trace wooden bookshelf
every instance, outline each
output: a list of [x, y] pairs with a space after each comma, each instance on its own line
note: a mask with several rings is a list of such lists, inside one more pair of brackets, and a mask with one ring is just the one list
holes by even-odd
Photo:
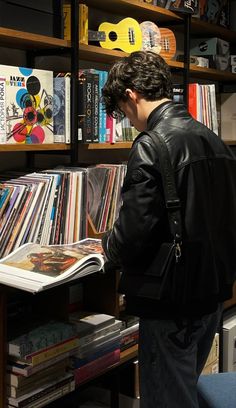
[[6, 391], [5, 378], [6, 357], [7, 355], [5, 338], [6, 340], [6, 293], [4, 285], [0, 285], [0, 408], [5, 408]]
[[0, 27], [0, 42], [1, 46], [6, 46], [10, 48], [18, 48], [22, 49], [22, 48], [31, 50], [40, 49], [65, 48], [68, 48], [72, 45], [69, 41], [62, 39], [35, 34], [34, 33], [24, 32], [7, 28]]
[[46, 152], [51, 151], [60, 151], [64, 150], [69, 151], [71, 148], [70, 144], [54, 143], [52, 144], [0, 144], [0, 152], [21, 152], [46, 151]]
[[107, 150], [126, 149], [130, 149], [132, 145], [133, 142], [117, 142], [115, 143], [82, 143], [79, 145], [79, 149], [86, 151], [91, 150]]
[[[101, 47], [92, 45], [80, 44], [79, 47], [79, 57], [80, 59], [89, 61], [94, 62], [100, 62], [108, 64], [111, 64], [116, 60], [125, 56], [128, 56], [128, 53], [122, 52], [124, 51], [106, 49]], [[173, 60], [168, 60], [168, 63], [171, 67], [176, 68], [183, 69], [185, 65], [181, 62]]]
[[108, 0], [104, 1], [98, 0], [86, 0], [86, 4], [90, 7], [94, 7], [106, 11], [110, 11], [117, 14], [121, 14], [127, 16], [131, 14], [133, 18], [142, 19], [142, 20], [147, 19], [156, 20], [160, 23], [171, 22], [178, 22], [182, 21], [182, 17], [166, 9], [162, 8], [143, 2], [139, 0]]
[[190, 74], [199, 78], [211, 80], [209, 81], [220, 81], [231, 82], [236, 80], [236, 74], [232, 73], [228, 71], [220, 71], [215, 69], [199, 67], [192, 64], [190, 64]]
[[[98, 46], [90, 45], [80, 44], [79, 49], [79, 59], [86, 60], [92, 62], [99, 62], [107, 64], [112, 64], [116, 60], [125, 56], [128, 56], [128, 54], [122, 51], [114, 50], [108, 50]], [[224, 81], [231, 82], [236, 80], [236, 74], [232, 73], [228, 71], [220, 71], [215, 69], [199, 67], [193, 64], [190, 64], [190, 74], [193, 76], [204, 79], [209, 79], [209, 77], [211, 81]], [[184, 69], [184, 63], [178, 61], [172, 60], [167, 60], [169, 66], [174, 69]]]
[[224, 140], [224, 142], [228, 145], [235, 146], [236, 144], [236, 140]]
[[191, 29], [191, 33], [195, 36], [203, 37], [204, 36], [215, 36], [219, 38], [223, 38], [231, 43], [236, 43], [236, 32], [220, 26], [215, 24], [211, 24], [196, 18], [192, 18]]
[[[115, 15], [130, 16], [140, 21], [149, 20], [154, 21], [158, 26], [175, 27], [175, 31], [183, 31], [183, 17], [165, 9], [145, 3], [139, 0], [86, 0], [87, 6], [106, 12], [110, 12]], [[0, 45], [9, 48], [30, 51], [46, 50], [49, 55], [51, 49], [66, 52], [70, 55], [73, 51], [71, 41], [0, 27]], [[85, 289], [88, 304], [92, 307], [99, 305], [101, 312], [113, 314], [119, 317], [120, 307], [116, 296], [119, 277], [119, 272], [115, 273], [108, 276], [102, 275], [91, 276]], [[0, 286], [0, 402], [0, 408], [5, 408], [5, 399], [6, 395], [5, 382], [6, 352], [6, 288]], [[116, 60], [129, 54], [116, 50], [107, 50], [99, 46], [79, 44], [79, 59], [93, 63], [100, 63], [108, 66]], [[198, 36], [216, 36], [236, 44], [236, 33], [218, 26], [192, 18], [191, 35]], [[114, 144], [102, 143], [78, 144], [79, 151], [84, 152], [101, 157], [110, 151], [121, 158], [122, 154], [126, 154], [131, 147], [133, 142], [119, 142]], [[33, 145], [19, 144], [0, 145], [0, 152], [49, 152], [70, 151], [72, 146], [65, 144], [54, 144]], [[190, 76], [215, 81], [235, 81], [236, 75], [229, 72], [212, 69], [205, 69], [190, 64]], [[121, 353], [120, 361], [107, 369], [104, 373], [120, 366], [137, 357], [139, 347], [135, 345]], [[169, 64], [171, 68], [180, 70], [184, 68], [184, 63], [170, 59]], [[233, 298], [225, 303], [225, 308], [236, 304], [236, 285]], [[230, 145], [236, 145], [236, 141], [225, 141]], [[50, 308], [50, 298], [46, 307]], [[98, 291], [99, 284], [102, 289]]]

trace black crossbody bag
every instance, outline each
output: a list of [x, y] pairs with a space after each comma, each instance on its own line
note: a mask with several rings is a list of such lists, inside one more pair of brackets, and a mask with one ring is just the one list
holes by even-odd
[[139, 289], [138, 296], [175, 304], [180, 304], [185, 302], [184, 292], [186, 289], [186, 282], [184, 268], [181, 267], [182, 261], [182, 231], [180, 207], [181, 205], [180, 200], [177, 194], [173, 168], [170, 159], [169, 153], [164, 139], [155, 131], [145, 131], [144, 133], [148, 135], [154, 140], [154, 144], [157, 148], [163, 185], [166, 206], [168, 214], [169, 227], [171, 234], [171, 241], [162, 243], [153, 260], [145, 272], [145, 278], [144, 283]]

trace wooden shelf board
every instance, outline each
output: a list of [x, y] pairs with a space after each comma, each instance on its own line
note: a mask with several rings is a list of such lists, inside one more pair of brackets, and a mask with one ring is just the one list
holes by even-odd
[[70, 145], [68, 144], [54, 143], [52, 144], [0, 144], [0, 152], [15, 152], [40, 151], [55, 151], [70, 150]]
[[225, 144], [233, 146], [236, 145], [236, 140], [223, 140]]
[[166, 9], [148, 4], [140, 1], [141, 0], [111, 0], [107, 1], [95, 0], [86, 0], [86, 4], [90, 7], [98, 8], [102, 10], [115, 12], [113, 13], [117, 14], [121, 14], [127, 17], [131, 12], [133, 18], [142, 19], [142, 20], [149, 19], [154, 20], [159, 23], [174, 21], [181, 21], [182, 19], [180, 16]]
[[232, 43], [236, 43], [236, 31], [232, 31], [218, 25], [208, 23], [195, 18], [192, 18], [191, 29], [191, 34], [198, 35], [202, 37], [217, 36], [215, 37], [222, 38]]
[[98, 46], [81, 44], [79, 46], [79, 59], [107, 63], [111, 63], [118, 59], [127, 55], [129, 55], [128, 54], [122, 51], [114, 50], [109, 50]]
[[114, 143], [83, 143], [79, 144], [79, 149], [90, 150], [98, 150], [117, 149], [130, 149], [132, 145], [133, 142], [118, 142]]
[[[111, 64], [116, 60], [125, 56], [128, 56], [129, 54], [119, 50], [111, 50], [103, 48], [99, 46], [80, 44], [79, 47], [79, 59], [83, 60], [87, 60], [89, 61], [106, 63]], [[168, 64], [172, 67], [174, 68], [183, 69], [184, 65], [183, 63], [178, 61], [172, 60], [167, 60]]]
[[232, 307], [236, 306], [236, 281], [233, 287], [233, 294], [232, 298], [224, 302], [224, 310], [226, 310]]
[[68, 48], [72, 45], [69, 41], [62, 39], [32, 33], [26, 32], [0, 27], [0, 45], [9, 47], [14, 48], [18, 48], [31, 49], [40, 49], [63, 48]]
[[190, 74], [194, 76], [194, 75], [200, 78], [205, 78], [214, 81], [214, 80], [225, 81], [235, 81], [236, 79], [236, 74], [226, 71], [220, 71], [215, 69], [199, 67], [192, 64], [190, 64]]

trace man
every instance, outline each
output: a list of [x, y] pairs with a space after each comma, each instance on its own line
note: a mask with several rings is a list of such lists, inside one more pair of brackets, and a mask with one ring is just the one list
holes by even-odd
[[[113, 227], [103, 238], [103, 249], [110, 267], [119, 267], [122, 272], [119, 291], [126, 295], [127, 312], [140, 317], [140, 332], [139, 349], [141, 408], [198, 408], [197, 382], [206, 360], [221, 317], [222, 302], [232, 296], [232, 285], [235, 278], [236, 262], [236, 160], [230, 149], [209, 129], [191, 117], [184, 105], [173, 102], [171, 75], [169, 67], [160, 56], [149, 51], [145, 52], [139, 51], [121, 59], [113, 65], [103, 90], [103, 101], [108, 115], [125, 114], [141, 133], [134, 142], [130, 152], [122, 194], [123, 203], [118, 218]], [[154, 130], [164, 139], [167, 146], [174, 172], [177, 191], [181, 204], [182, 243], [181, 247], [182, 255], [180, 265], [187, 274], [186, 287], [181, 288], [184, 297], [173, 303], [170, 299], [164, 302], [140, 295], [146, 283], [145, 273], [162, 243], [171, 238], [156, 143], [145, 131]]]

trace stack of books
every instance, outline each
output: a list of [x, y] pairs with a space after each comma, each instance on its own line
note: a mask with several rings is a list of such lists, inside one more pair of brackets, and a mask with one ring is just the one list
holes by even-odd
[[74, 325], [65, 322], [55, 321], [51, 321], [24, 332], [20, 335], [12, 338], [8, 341], [7, 389], [7, 398], [8, 406], [21, 408], [25, 407], [29, 408], [37, 406], [43, 406], [52, 401], [74, 390], [75, 384], [73, 374], [67, 372], [68, 364], [68, 357], [78, 349], [78, 341]]
[[109, 367], [120, 361], [120, 331], [123, 323], [119, 320], [116, 320], [114, 316], [104, 314], [88, 312], [75, 312], [70, 314], [70, 321], [75, 324], [79, 340], [79, 347], [75, 354], [71, 358], [71, 366], [73, 370], [76, 386], [96, 376]]

